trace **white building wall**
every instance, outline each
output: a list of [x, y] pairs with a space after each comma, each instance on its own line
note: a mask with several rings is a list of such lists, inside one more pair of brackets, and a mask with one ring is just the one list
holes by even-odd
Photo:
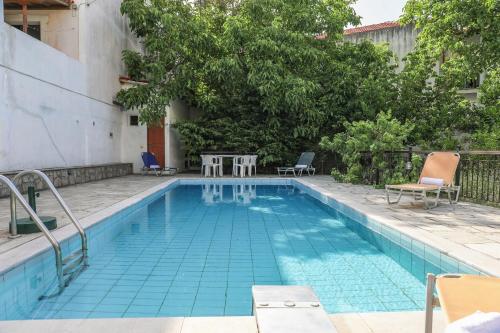
[[131, 126], [129, 119], [131, 115], [138, 115], [138, 111], [128, 111], [122, 113], [122, 134], [121, 157], [122, 161], [133, 163], [133, 172], [138, 174], [143, 166], [143, 163], [141, 157], [141, 152], [147, 151], [147, 127], [143, 125], [135, 126]]
[[[79, 55], [79, 36], [78, 38], [79, 23], [78, 10], [37, 10], [28, 10], [28, 22], [40, 22], [41, 37], [41, 41], [59, 50], [69, 56], [78, 59]], [[6, 10], [4, 14], [5, 22], [12, 24], [22, 24], [22, 15], [20, 10]]]
[[165, 144], [166, 148], [165, 157], [165, 164], [169, 167], [175, 167], [181, 170], [185, 170], [185, 153], [179, 132], [172, 126], [175, 122], [187, 119], [189, 116], [189, 108], [182, 101], [173, 101], [167, 111], [167, 116], [165, 120]]
[[376, 44], [388, 44], [389, 48], [396, 56], [398, 60], [398, 67], [395, 71], [400, 72], [404, 67], [404, 57], [414, 50], [418, 32], [413, 25], [409, 25], [405, 26], [389, 28], [366, 32], [360, 32], [344, 36], [344, 40], [349, 41], [354, 43], [358, 43], [364, 40], [370, 40]]
[[[128, 32], [125, 20], [119, 12], [120, 0], [93, 1], [90, 6], [79, 6], [79, 61], [23, 33], [0, 20], [0, 171], [35, 168], [57, 167], [109, 163], [122, 161], [129, 162], [122, 154], [123, 111], [111, 102], [119, 88], [118, 77], [122, 73], [121, 50], [134, 46], [134, 39]], [[0, 0], [1, 9], [4, 1]]]
[[139, 49], [139, 45], [136, 38], [129, 30], [126, 18], [120, 14], [120, 8], [121, 0], [87, 1], [90, 5], [85, 5], [86, 0], [79, 0], [79, 9], [80, 27], [79, 32], [80, 54], [80, 61], [86, 65], [87, 74], [86, 78], [90, 95], [101, 100], [112, 103], [114, 95], [122, 88], [119, 81], [119, 75], [125, 73], [125, 67], [122, 60], [122, 50], [127, 49]]

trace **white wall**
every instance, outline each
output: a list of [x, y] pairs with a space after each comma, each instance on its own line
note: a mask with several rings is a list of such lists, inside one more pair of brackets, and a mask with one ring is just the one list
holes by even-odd
[[2, 22], [0, 28], [0, 170], [4, 171], [21, 169], [84, 165], [115, 162], [120, 161], [121, 113], [117, 107], [87, 96], [86, 77], [84, 65], [47, 45]]
[[141, 157], [141, 152], [147, 151], [147, 127], [143, 125], [135, 126], [130, 126], [129, 119], [131, 115], [138, 115], [138, 111], [128, 111], [122, 113], [122, 135], [121, 158], [122, 162], [129, 162], [133, 163], [133, 172], [138, 174], [143, 166], [143, 163]]
[[[122, 149], [123, 112], [117, 106], [112, 104], [113, 97], [120, 88], [118, 78], [123, 72], [123, 65], [120, 61], [122, 48], [134, 46], [134, 37], [128, 33], [126, 22], [119, 12], [120, 0], [95, 1], [89, 6], [79, 6], [79, 61], [74, 59], [51, 47], [0, 21], [0, 171], [34, 168], [55, 167], [109, 163], [125, 160], [121, 155]], [[0, 0], [0, 9], [4, 1]]]
[[[179, 101], [174, 101], [167, 109], [167, 116], [164, 123], [165, 131], [165, 166], [170, 167], [176, 167], [180, 171], [185, 170], [184, 161], [184, 152], [182, 143], [178, 131], [172, 125], [177, 121], [185, 118], [189, 115], [189, 111], [186, 105]], [[140, 173], [143, 164], [140, 153], [148, 150], [147, 145], [147, 125], [130, 126], [129, 116], [136, 115], [140, 113], [136, 110], [123, 112], [122, 127], [122, 150], [121, 154], [123, 162], [132, 162], [134, 173]]]
[[364, 40], [371, 40], [376, 44], [389, 43], [389, 49], [395, 54], [398, 59], [398, 67], [395, 71], [400, 72], [404, 67], [403, 58], [409, 53], [414, 50], [418, 32], [412, 25], [406, 25], [408, 26], [397, 27], [378, 30], [367, 32], [362, 32], [344, 36], [344, 39], [351, 42], [358, 43]]
[[182, 101], [173, 101], [167, 110], [167, 116], [165, 120], [165, 144], [166, 148], [165, 157], [165, 162], [166, 166], [178, 168], [180, 170], [184, 170], [185, 153], [180, 135], [176, 129], [172, 126], [175, 122], [189, 118], [189, 109]]
[[127, 49], [139, 49], [139, 45], [136, 38], [130, 31], [128, 27], [127, 20], [120, 12], [120, 8], [121, 0], [109, 0], [89, 1], [90, 5], [84, 5], [85, 0], [79, 0], [79, 11], [80, 27], [79, 32], [80, 54], [80, 61], [86, 65], [87, 77], [86, 77], [90, 95], [101, 100], [112, 103], [114, 95], [121, 89], [119, 78], [119, 74], [125, 74], [125, 68], [122, 59], [122, 50]]
[[[78, 59], [79, 55], [79, 41], [78, 32], [79, 26], [78, 10], [68, 9], [59, 9], [55, 10], [28, 10], [28, 21], [40, 22], [41, 34], [41, 40], [45, 43], [59, 50], [69, 56]], [[22, 15], [20, 10], [8, 10], [4, 12], [5, 22], [11, 24], [22, 24]]]

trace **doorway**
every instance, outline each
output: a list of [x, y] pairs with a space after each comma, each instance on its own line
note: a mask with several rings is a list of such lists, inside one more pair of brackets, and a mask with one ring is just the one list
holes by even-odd
[[162, 118], [158, 125], [148, 125], [147, 132], [147, 143], [148, 151], [154, 154], [162, 169], [165, 167], [165, 133], [164, 118]]

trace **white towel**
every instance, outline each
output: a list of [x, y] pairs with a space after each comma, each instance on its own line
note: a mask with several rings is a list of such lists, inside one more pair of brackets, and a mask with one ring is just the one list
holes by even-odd
[[305, 169], [309, 166], [305, 165], [296, 165], [295, 168], [298, 169]]
[[448, 325], [444, 333], [500, 333], [500, 313], [496, 312], [482, 313], [484, 312], [477, 312], [473, 314], [458, 320]]
[[442, 186], [444, 185], [444, 181], [443, 179], [427, 177], [422, 177], [420, 182], [421, 184], [432, 185]]

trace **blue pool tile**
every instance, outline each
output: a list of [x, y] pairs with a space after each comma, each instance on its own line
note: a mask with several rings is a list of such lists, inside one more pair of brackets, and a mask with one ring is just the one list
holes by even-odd
[[53, 318], [58, 319], [81, 319], [86, 318], [89, 316], [90, 312], [86, 312], [68, 311], [60, 311], [56, 313]]
[[160, 305], [155, 306], [153, 305], [136, 305], [132, 304], [127, 310], [127, 312], [135, 313], [150, 314], [156, 314], [160, 309]]
[[206, 306], [194, 306], [191, 315], [194, 316], [220, 316], [224, 315], [224, 307]]
[[123, 297], [105, 297], [100, 303], [100, 304], [105, 305], [127, 305], [131, 303], [132, 302], [132, 298]]
[[122, 312], [126, 311], [129, 305], [127, 304], [99, 304], [94, 310], [94, 311], [99, 312]]
[[118, 318], [122, 316], [123, 314], [123, 312], [91, 312], [88, 316], [87, 318]]
[[[328, 312], [422, 310], [425, 292], [425, 274], [452, 271], [471, 272], [475, 270], [389, 228], [381, 226], [358, 212], [293, 181], [279, 179], [272, 182], [295, 184], [300, 187], [259, 185], [249, 203], [233, 202], [233, 186], [241, 180], [223, 180], [229, 184], [221, 187], [210, 179], [211, 186], [175, 186], [166, 192], [160, 192], [140, 203], [89, 229], [90, 267], [59, 296], [37, 308], [32, 314], [44, 318], [68, 318], [250, 315], [252, 304], [251, 287], [255, 284], [282, 285], [309, 285], [314, 289]], [[36, 259], [26, 270], [31, 278], [24, 278], [25, 271], [10, 274], [11, 278], [18, 277], [27, 288], [11, 288], [13, 296], [0, 301], [0, 309], [13, 299], [17, 307], [0, 316], [10, 319], [28, 317], [29, 311], [22, 311], [43, 286], [36, 275], [38, 271]], [[45, 254], [41, 265], [51, 268], [44, 271], [43, 278], [55, 279], [53, 255]], [[78, 237], [64, 243], [63, 248], [78, 247]], [[213, 203], [204, 202], [209, 194]], [[185, 180], [193, 185], [199, 180]]]
[[191, 307], [170, 307], [172, 308], [168, 308], [160, 310], [156, 315], [156, 317], [174, 317], [178, 316], [181, 317], [190, 316], [191, 314]]

